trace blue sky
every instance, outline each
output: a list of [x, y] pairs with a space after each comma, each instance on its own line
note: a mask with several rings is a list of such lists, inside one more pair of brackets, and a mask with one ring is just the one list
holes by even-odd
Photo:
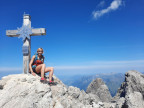
[[1, 60], [0, 67], [0, 72], [18, 71], [22, 71], [23, 60], [22, 53], [22, 39], [16, 38], [7, 37], [5, 32], [8, 30], [13, 30], [18, 28], [22, 26], [23, 17], [23, 13], [30, 14], [33, 28], [46, 28], [47, 32], [46, 36], [33, 36], [31, 39], [31, 53], [32, 55], [36, 52], [37, 48], [41, 47], [44, 49], [45, 61], [46, 67], [55, 67], [55, 74], [65, 74], [69, 75], [78, 74], [91, 74], [96, 73], [119, 72], [125, 72], [134, 69], [139, 71], [144, 72], [144, 6], [143, 8], [144, 2], [143, 0], [134, 1], [136, 0], [69, 0], [29, 0], [11, 0], [6, 1], [2, 0], [0, 2], [0, 47], [1, 51], [0, 56]]

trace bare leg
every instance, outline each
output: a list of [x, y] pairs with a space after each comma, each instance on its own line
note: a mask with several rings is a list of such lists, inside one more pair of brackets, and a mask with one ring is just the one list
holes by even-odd
[[53, 80], [52, 79], [53, 74], [54, 70], [54, 68], [52, 67], [49, 67], [45, 68], [45, 73], [48, 72], [49, 72], [49, 81]]
[[41, 78], [44, 78], [45, 68], [45, 64], [43, 64], [41, 70]]
[[45, 68], [45, 64], [41, 64], [36, 67], [36, 71], [37, 73], [41, 73], [41, 78], [44, 78]]
[[53, 74], [54, 70], [54, 68], [52, 67], [47, 67], [46, 69], [45, 64], [41, 64], [36, 67], [36, 71], [37, 73], [41, 73], [41, 78], [44, 78], [44, 73], [50, 72], [49, 73], [49, 81], [53, 80], [52, 79]]

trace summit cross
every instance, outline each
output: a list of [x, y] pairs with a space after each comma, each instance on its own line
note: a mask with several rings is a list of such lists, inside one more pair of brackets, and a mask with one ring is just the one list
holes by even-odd
[[23, 17], [23, 24], [21, 28], [18, 28], [18, 30], [6, 30], [6, 35], [9, 37], [14, 37], [23, 38], [23, 44], [22, 48], [23, 54], [23, 72], [24, 74], [28, 74], [29, 72], [29, 64], [31, 57], [31, 36], [35, 36], [46, 35], [46, 29], [44, 28], [37, 28], [35, 29], [31, 28], [31, 16], [28, 14], [24, 14]]

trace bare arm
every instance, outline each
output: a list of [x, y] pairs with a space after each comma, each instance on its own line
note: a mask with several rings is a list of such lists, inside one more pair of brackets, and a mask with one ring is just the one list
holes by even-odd
[[35, 75], [35, 74], [32, 69], [32, 64], [35, 58], [35, 55], [34, 55], [31, 60], [29, 64], [29, 67], [32, 74]]

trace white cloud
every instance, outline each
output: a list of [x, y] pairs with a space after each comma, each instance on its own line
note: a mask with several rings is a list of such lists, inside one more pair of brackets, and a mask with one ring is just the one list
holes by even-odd
[[97, 7], [103, 7], [105, 5], [105, 1], [104, 0], [100, 2]]
[[14, 71], [22, 71], [22, 68], [18, 67], [0, 67], [0, 72], [9, 71], [7, 72]]
[[75, 69], [105, 69], [120, 68], [133, 68], [131, 69], [135, 68], [144, 67], [144, 60], [135, 60], [131, 61], [99, 61], [87, 62], [87, 64], [83, 65], [78, 65], [64, 66], [56, 66], [53, 68], [60, 70]]
[[104, 9], [97, 11], [93, 11], [92, 14], [94, 19], [97, 19], [105, 14], [118, 9], [122, 4], [122, 0], [116, 0], [112, 1], [112, 2], [109, 7], [108, 7], [105, 9]]
[[91, 63], [98, 64], [136, 64], [139, 63], [137, 64], [144, 63], [144, 60], [132, 60], [128, 61], [95, 61]]
[[[57, 75], [69, 75], [86, 74], [90, 74], [103, 73], [116, 72], [120, 73], [123, 72], [127, 72], [129, 70], [136, 70], [142, 72], [144, 72], [144, 60], [124, 60], [126, 61], [122, 60], [124, 61], [92, 61], [79, 63], [75, 63], [71, 65], [58, 65], [54, 64], [50, 65], [45, 65], [48, 67], [52, 67], [50, 66], [54, 67], [54, 73]], [[4, 73], [8, 72], [10, 74], [15, 72], [17, 75], [18, 71], [19, 73], [22, 72], [22, 68], [18, 67], [0, 67], [0, 73], [1, 75], [3, 71]]]
[[[129, 60], [125, 61], [94, 61], [79, 63], [76, 64], [78, 65], [55, 65], [55, 67], [53, 63], [52, 68], [53, 66], [55, 70], [63, 70], [61, 71], [66, 70], [66, 71], [75, 70], [83, 71], [86, 70], [84, 71], [89, 70], [98, 70], [96, 69], [103, 70], [107, 70], [105, 71], [116, 69], [116, 70], [127, 69], [140, 69], [140, 68], [144, 70], [144, 60]], [[9, 72], [18, 71], [22, 71], [22, 68], [18, 67], [0, 67], [0, 73], [3, 72]], [[51, 65], [46, 66], [48, 67]]]

